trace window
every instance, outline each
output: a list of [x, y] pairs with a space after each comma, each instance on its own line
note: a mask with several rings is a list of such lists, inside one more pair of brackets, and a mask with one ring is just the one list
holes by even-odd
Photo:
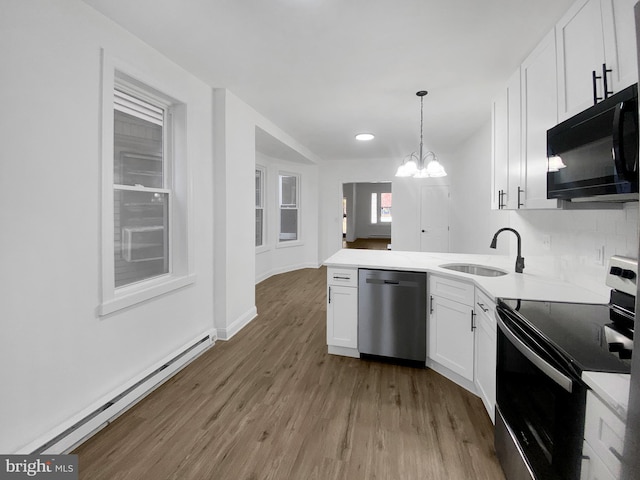
[[378, 216], [377, 203], [378, 194], [376, 193], [372, 193], [371, 196], [371, 223], [373, 224], [377, 224], [378, 220]]
[[391, 222], [392, 220], [391, 212], [392, 202], [392, 195], [391, 191], [386, 193], [380, 193], [380, 221], [384, 223], [385, 222]]
[[280, 217], [279, 242], [289, 242], [299, 240], [299, 176], [288, 174], [279, 174], [279, 203]]
[[392, 192], [385, 192], [383, 193], [371, 193], [371, 224], [377, 224], [378, 222], [385, 223], [390, 223], [392, 220], [391, 212], [392, 204]]
[[[186, 104], [173, 96], [149, 86], [148, 79], [133, 78], [125, 72], [131, 68], [105, 53], [103, 57], [102, 128], [102, 282], [101, 304], [98, 310], [100, 315], [105, 315], [193, 283], [195, 278], [190, 246], [193, 237], [191, 233], [189, 192], [188, 159], [186, 152]], [[181, 90], [188, 96], [187, 85], [182, 85]]]
[[168, 273], [170, 262], [169, 233], [169, 215], [172, 198], [171, 184], [165, 156], [165, 120], [166, 106], [152, 104], [116, 89], [114, 93], [114, 159], [113, 188], [114, 210], [114, 281], [117, 288]]
[[256, 208], [255, 229], [255, 246], [258, 247], [264, 245], [264, 168], [256, 168], [255, 173], [255, 204]]

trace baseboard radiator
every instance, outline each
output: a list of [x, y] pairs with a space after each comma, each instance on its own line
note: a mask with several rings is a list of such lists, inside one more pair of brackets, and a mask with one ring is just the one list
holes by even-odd
[[35, 450], [31, 454], [66, 454], [108, 425], [116, 418], [133, 406], [188, 364], [212, 345], [214, 341], [210, 335], [206, 335], [136, 383], [76, 423]]

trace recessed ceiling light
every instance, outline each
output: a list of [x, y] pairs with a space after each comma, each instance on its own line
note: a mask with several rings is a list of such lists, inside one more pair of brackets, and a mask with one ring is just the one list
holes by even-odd
[[376, 137], [373, 134], [369, 133], [360, 133], [356, 135], [355, 138], [360, 141], [369, 141]]

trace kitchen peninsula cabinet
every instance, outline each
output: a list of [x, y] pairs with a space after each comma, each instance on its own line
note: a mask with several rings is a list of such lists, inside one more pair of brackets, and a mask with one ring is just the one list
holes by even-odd
[[359, 357], [357, 338], [358, 318], [357, 319], [358, 297], [357, 292], [358, 270], [354, 268], [329, 268], [327, 275], [327, 343], [329, 353], [354, 357]]
[[428, 359], [441, 365], [470, 382], [474, 380], [474, 344], [475, 314], [473, 306], [474, 298], [474, 286], [465, 282], [461, 282], [450, 278], [430, 274], [429, 281], [430, 302], [428, 330]]
[[[559, 121], [563, 121], [594, 104], [594, 97], [605, 98], [605, 79], [609, 94], [617, 92], [637, 81], [637, 72], [635, 46], [635, 33], [633, 9], [635, 0], [577, 0], [556, 25], [558, 78], [558, 109]], [[609, 71], [603, 71], [603, 64]]]

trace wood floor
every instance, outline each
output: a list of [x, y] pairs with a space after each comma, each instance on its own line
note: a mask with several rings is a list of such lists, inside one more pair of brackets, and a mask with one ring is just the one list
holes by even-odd
[[358, 249], [366, 249], [383, 250], [387, 250], [388, 246], [391, 242], [391, 238], [359, 238], [352, 242], [348, 242], [345, 240], [343, 240], [343, 248]]
[[492, 426], [480, 400], [431, 370], [407, 367], [328, 355], [325, 340], [325, 311], [326, 269], [307, 269], [272, 277], [255, 287], [259, 317], [228, 342], [220, 342], [160, 388], [77, 449], [81, 479], [182, 479], [252, 479], [355, 480], [364, 479], [504, 479], [494, 453]]

